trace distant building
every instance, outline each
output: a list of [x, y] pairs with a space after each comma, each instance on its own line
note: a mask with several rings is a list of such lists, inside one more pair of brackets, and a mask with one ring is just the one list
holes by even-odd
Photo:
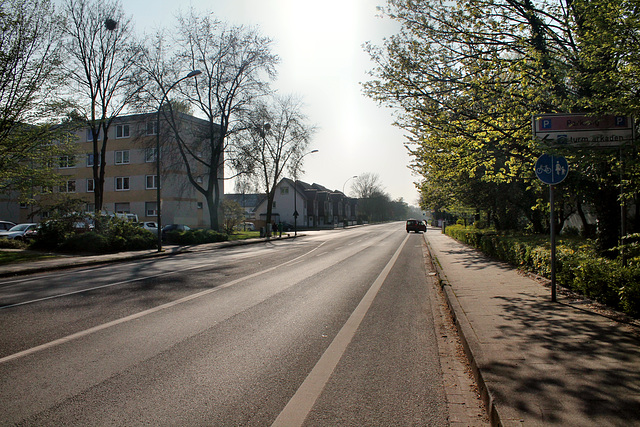
[[[295, 225], [294, 211], [298, 213], [297, 226], [301, 228], [327, 228], [340, 227], [345, 225], [352, 225], [356, 223], [356, 215], [357, 199], [348, 197], [340, 191], [332, 190], [318, 184], [309, 184], [299, 180], [295, 182], [285, 177], [277, 184], [272, 209], [272, 222]], [[263, 198], [254, 209], [254, 217], [259, 226], [264, 226], [266, 222], [267, 198], [263, 194]]]
[[[118, 116], [110, 127], [106, 155], [103, 212], [135, 214], [140, 221], [154, 221], [157, 217], [156, 153], [157, 130], [157, 113]], [[178, 152], [167, 147], [161, 147], [161, 203], [163, 224], [178, 223], [196, 227], [210, 227], [205, 198], [189, 182], [184, 164]], [[57, 172], [66, 178], [65, 182], [51, 192], [36, 197], [43, 202], [55, 200], [56, 196], [71, 196], [85, 201], [84, 211], [90, 213], [95, 212], [94, 195], [95, 186], [92, 168], [94, 160], [91, 131], [87, 128], [76, 133], [77, 141], [76, 155], [58, 158]], [[19, 205], [15, 195], [0, 196], [0, 218], [21, 222], [38, 222], [48, 217], [50, 212], [38, 210], [38, 206]], [[208, 122], [182, 113], [178, 120], [182, 138], [188, 141], [203, 137], [209, 129]], [[206, 185], [207, 175], [204, 170], [194, 170], [197, 182]], [[218, 177], [221, 195], [224, 191], [223, 168], [219, 168]], [[34, 193], [45, 193], [40, 189], [34, 189]]]

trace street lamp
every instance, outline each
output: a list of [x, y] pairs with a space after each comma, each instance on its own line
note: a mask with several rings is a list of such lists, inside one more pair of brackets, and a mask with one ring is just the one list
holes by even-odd
[[342, 193], [344, 194], [344, 192], [346, 184], [349, 180], [357, 178], [359, 176], [353, 176], [349, 178], [348, 178], [343, 185]]
[[160, 115], [163, 103], [170, 91], [181, 81], [201, 74], [201, 70], [193, 70], [186, 75], [175, 82], [169, 88], [163, 95], [157, 112], [156, 131], [157, 136], [156, 141], [156, 192], [157, 204], [156, 208], [157, 216], [157, 224], [158, 228], [157, 232], [158, 246], [158, 252], [162, 252], [162, 233], [161, 210], [161, 200], [160, 177]]
[[[294, 219], [294, 236], [297, 236], [297, 218], [299, 215], [297, 211], [297, 172], [298, 164], [306, 155], [316, 153], [320, 150], [315, 149], [300, 157], [296, 162], [294, 166], [294, 215], [293, 213]], [[304, 214], [303, 217], [304, 219]]]

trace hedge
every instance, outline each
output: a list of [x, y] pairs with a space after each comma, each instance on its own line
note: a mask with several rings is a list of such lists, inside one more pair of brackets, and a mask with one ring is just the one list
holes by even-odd
[[[556, 251], [556, 284], [573, 290], [636, 318], [640, 318], [640, 260], [636, 258], [629, 260], [626, 267], [618, 260], [613, 260], [599, 256], [590, 242], [573, 238], [557, 240]], [[550, 277], [550, 245], [548, 236], [501, 233], [491, 230], [453, 225], [446, 228], [446, 234], [479, 250], [489, 256], [526, 270], [548, 278]]]

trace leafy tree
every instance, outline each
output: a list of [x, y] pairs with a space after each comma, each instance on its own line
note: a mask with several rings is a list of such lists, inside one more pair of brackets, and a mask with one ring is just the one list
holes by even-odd
[[66, 135], [66, 127], [53, 125], [47, 122], [49, 117], [60, 115], [51, 95], [60, 82], [61, 47], [60, 42], [61, 29], [57, 22], [51, 2], [47, 0], [2, 0], [0, 4], [0, 19], [2, 26], [0, 37], [0, 191], [5, 192], [16, 190], [24, 202], [31, 201], [38, 187], [46, 188], [60, 182], [54, 171], [55, 160], [60, 156], [72, 154]]
[[[516, 217], [526, 218], [538, 231], [544, 225], [537, 207], [546, 197], [546, 188], [537, 182], [533, 173], [534, 160], [547, 149], [531, 139], [531, 114], [552, 112], [637, 113], [637, 83], [637, 52], [628, 41], [638, 39], [637, 4], [629, 1], [581, 0], [463, 0], [456, 2], [390, 0], [387, 13], [403, 25], [401, 32], [387, 40], [383, 48], [368, 46], [368, 51], [377, 65], [364, 89], [371, 98], [400, 109], [399, 126], [409, 132], [407, 146], [414, 157], [413, 167], [424, 179], [421, 185], [424, 202], [449, 209], [457, 203], [488, 211], [499, 227], [514, 227], [513, 221], [504, 221]], [[602, 208], [595, 198], [619, 194], [620, 169], [614, 157], [598, 152], [571, 151], [565, 153], [581, 178], [565, 184], [568, 194], [579, 194], [572, 203], [591, 203]], [[598, 216], [605, 235], [617, 234], [605, 222], [615, 222], [619, 215], [610, 215], [604, 207]], [[627, 174], [636, 169], [628, 164]]]
[[141, 88], [133, 83], [135, 79], [135, 66], [141, 57], [141, 50], [134, 37], [131, 19], [126, 16], [119, 1], [103, 0], [65, 0], [63, 10], [66, 19], [65, 38], [66, 51], [70, 59], [67, 63], [69, 104], [84, 123], [89, 126], [93, 143], [93, 152], [94, 160], [93, 168], [95, 211], [102, 210], [104, 195], [104, 180], [106, 169], [106, 157], [109, 129], [114, 119], [123, 112], [135, 95]]

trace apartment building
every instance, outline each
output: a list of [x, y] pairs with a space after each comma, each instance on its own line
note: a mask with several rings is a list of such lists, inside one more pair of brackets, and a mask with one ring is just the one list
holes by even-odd
[[[106, 169], [102, 210], [109, 213], [129, 213], [137, 215], [140, 221], [154, 221], [157, 217], [156, 143], [157, 139], [157, 117], [155, 113], [120, 116], [110, 125], [106, 155]], [[195, 227], [210, 227], [205, 197], [189, 183], [184, 164], [170, 136], [168, 126], [161, 121], [161, 203], [163, 224], [179, 223]], [[58, 172], [66, 181], [45, 198], [53, 199], [57, 196], [70, 196], [85, 201], [85, 212], [95, 212], [94, 193], [95, 185], [92, 166], [94, 161], [92, 133], [88, 127], [76, 133], [77, 146], [76, 155], [58, 158]], [[17, 202], [5, 199], [0, 205], [0, 218], [23, 222], [38, 222], [49, 216], [47, 211], [38, 212], [38, 206], [22, 205], [16, 210]], [[209, 127], [208, 122], [183, 113], [178, 120], [181, 137], [199, 147], [196, 139], [206, 137]], [[206, 185], [208, 176], [203, 169], [195, 165], [194, 173], [197, 182]], [[218, 172], [220, 191], [223, 195], [223, 167]], [[203, 156], [206, 144], [201, 144], [202, 151], [196, 150], [196, 155]]]

